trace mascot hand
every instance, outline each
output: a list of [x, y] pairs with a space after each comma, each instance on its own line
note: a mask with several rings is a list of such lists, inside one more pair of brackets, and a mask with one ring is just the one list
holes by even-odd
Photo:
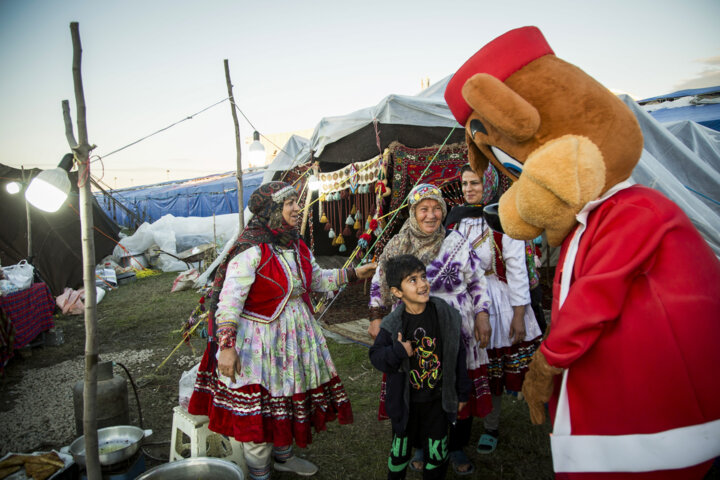
[[537, 350], [534, 354], [527, 373], [524, 379], [522, 389], [522, 393], [528, 405], [532, 424], [538, 425], [544, 423], [545, 419], [545, 405], [552, 394], [554, 385], [553, 381], [553, 377], [562, 372], [562, 369], [550, 366], [541, 351]]

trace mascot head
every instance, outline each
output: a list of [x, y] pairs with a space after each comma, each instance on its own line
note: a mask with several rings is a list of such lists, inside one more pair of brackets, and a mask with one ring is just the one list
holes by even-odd
[[559, 245], [577, 223], [576, 215], [587, 203], [601, 196], [611, 187], [629, 177], [642, 152], [643, 140], [637, 120], [629, 108], [611, 92], [578, 68], [556, 57], [539, 29], [535, 27], [522, 27], [508, 32], [490, 42], [475, 54], [454, 74], [445, 91], [445, 98], [458, 123], [465, 126], [470, 164], [476, 172], [483, 172], [490, 161], [515, 182], [499, 200], [499, 214], [504, 232], [515, 238], [529, 240], [546, 231], [550, 245]]

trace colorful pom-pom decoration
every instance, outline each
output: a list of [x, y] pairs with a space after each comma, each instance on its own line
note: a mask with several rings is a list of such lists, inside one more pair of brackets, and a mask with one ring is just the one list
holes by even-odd
[[377, 229], [378, 227], [378, 222], [376, 219], [372, 219], [369, 223], [369, 230], [373, 231]]

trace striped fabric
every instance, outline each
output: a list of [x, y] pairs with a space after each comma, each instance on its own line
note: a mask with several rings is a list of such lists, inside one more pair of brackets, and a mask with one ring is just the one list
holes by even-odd
[[27, 345], [41, 333], [54, 327], [53, 313], [56, 307], [55, 300], [48, 287], [45, 283], [35, 283], [27, 289], [5, 295], [0, 296], [0, 306], [12, 323], [15, 329], [15, 339], [14, 348], [18, 349]]

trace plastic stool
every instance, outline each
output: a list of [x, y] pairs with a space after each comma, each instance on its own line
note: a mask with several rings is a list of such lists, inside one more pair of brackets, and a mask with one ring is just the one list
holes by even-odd
[[[234, 439], [210, 431], [208, 427], [209, 417], [202, 415], [190, 415], [181, 405], [173, 408], [173, 421], [170, 447], [169, 462], [184, 459], [189, 453], [189, 457], [199, 457], [206, 456], [220, 458], [235, 463], [247, 474], [242, 444]], [[183, 434], [190, 438], [190, 443], [184, 443]]]

